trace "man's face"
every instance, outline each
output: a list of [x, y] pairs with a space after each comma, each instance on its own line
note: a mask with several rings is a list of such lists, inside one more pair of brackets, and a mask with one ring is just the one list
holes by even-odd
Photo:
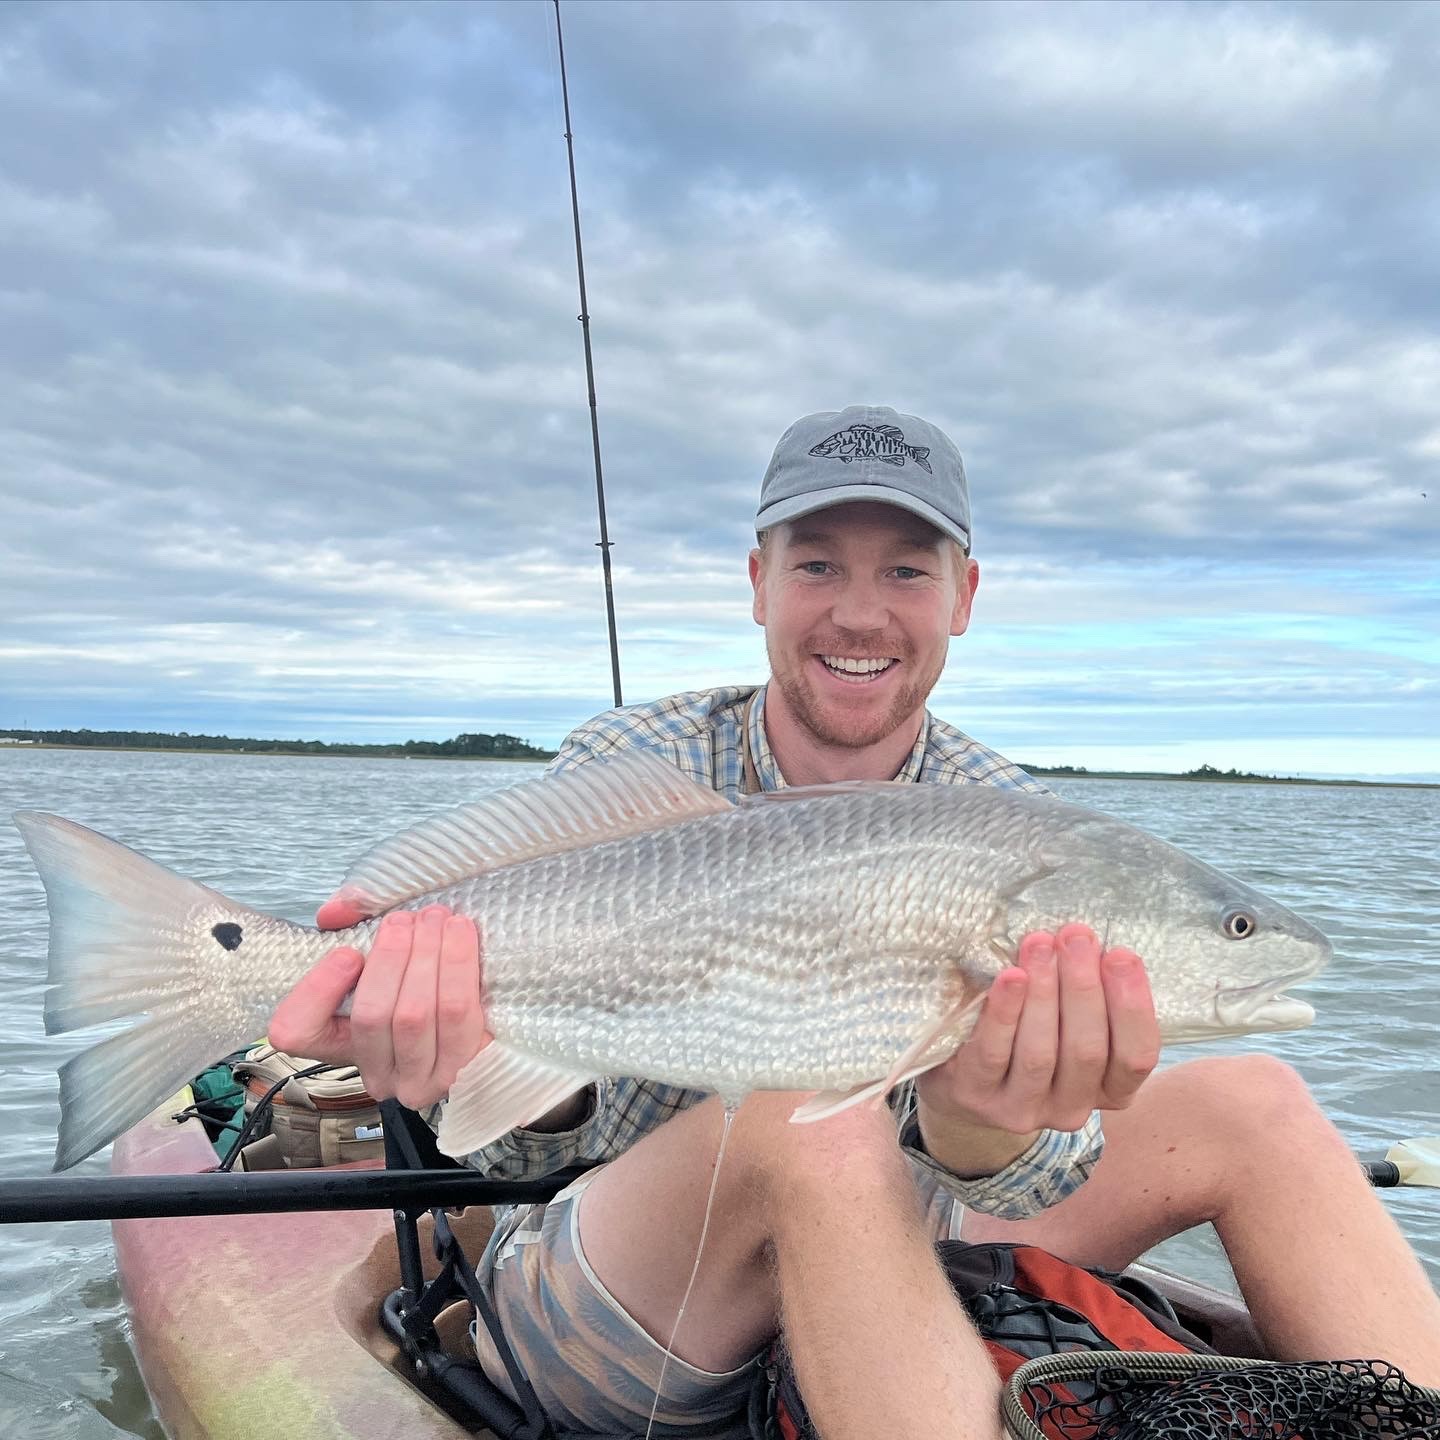
[[772, 674], [797, 721], [821, 744], [861, 749], [884, 739], [922, 709], [944, 666], [950, 637], [966, 630], [979, 569], [933, 527], [895, 506], [865, 502], [840, 505], [776, 527], [763, 551], [750, 553], [754, 619], [764, 627]]

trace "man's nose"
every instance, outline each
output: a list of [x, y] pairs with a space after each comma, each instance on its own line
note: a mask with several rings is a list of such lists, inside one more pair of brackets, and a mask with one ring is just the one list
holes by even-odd
[[836, 627], [856, 632], [882, 629], [888, 622], [889, 614], [879, 587], [872, 580], [852, 578], [847, 580], [832, 604], [831, 617]]

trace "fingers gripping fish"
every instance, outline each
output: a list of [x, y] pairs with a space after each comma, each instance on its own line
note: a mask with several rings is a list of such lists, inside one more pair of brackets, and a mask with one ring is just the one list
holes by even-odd
[[[1280, 992], [1323, 967], [1331, 947], [1318, 931], [1285, 908], [1151, 835], [1113, 818], [1048, 797], [987, 787], [859, 783], [782, 790], [733, 805], [657, 757], [635, 752], [448, 811], [383, 843], [350, 871], [345, 888], [372, 913], [442, 903], [477, 920], [484, 937], [484, 1002], [493, 1040], [459, 1074], [446, 1108], [439, 1145], [459, 1156], [533, 1119], [600, 1076], [637, 1076], [716, 1092], [731, 1103], [754, 1089], [820, 1090], [795, 1118], [819, 1118], [945, 1060], [965, 1036], [992, 978], [1013, 960], [1022, 935], [1079, 920], [1146, 957], [1163, 1039], [1173, 1042], [1306, 1025], [1311, 1007]], [[378, 922], [326, 933], [251, 910], [73, 822], [31, 811], [15, 817], [47, 889], [51, 920], [46, 1025], [51, 1033], [135, 1018], [62, 1066], [58, 1169], [74, 1164], [132, 1125], [207, 1064], [262, 1032], [281, 997], [332, 946], [370, 948]]]

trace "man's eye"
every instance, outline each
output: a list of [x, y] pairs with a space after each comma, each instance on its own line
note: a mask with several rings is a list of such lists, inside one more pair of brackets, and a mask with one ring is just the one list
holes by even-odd
[[923, 576], [924, 572], [916, 567], [900, 566], [895, 569], [896, 578], [903, 580], [907, 580], [919, 578]]
[[829, 568], [828, 562], [816, 560], [815, 561], [803, 562], [800, 567], [803, 572], [810, 575], [820, 576], [826, 574]]

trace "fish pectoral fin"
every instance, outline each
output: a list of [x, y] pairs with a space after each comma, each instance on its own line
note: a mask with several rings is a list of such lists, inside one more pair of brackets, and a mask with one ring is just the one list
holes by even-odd
[[[924, 1072], [947, 1059], [972, 1028], [984, 1000], [984, 994], [976, 995], [967, 991], [960, 1000], [933, 1022], [922, 1027], [895, 1062], [884, 1083], [887, 1092], [904, 1081]], [[954, 1043], [949, 1043], [953, 1035]]]
[[845, 1091], [836, 1090], [819, 1092], [798, 1107], [790, 1116], [790, 1123], [804, 1124], [822, 1120], [870, 1099], [882, 1100], [888, 1091], [886, 1081], [868, 1081]]
[[[872, 1098], [881, 1101], [898, 1085], [943, 1063], [970, 1031], [984, 1001], [984, 994], [967, 994], [934, 1021], [922, 1027], [892, 1065], [890, 1072], [883, 1080], [864, 1082], [846, 1091], [822, 1091], [794, 1110], [790, 1118], [791, 1123], [814, 1123]], [[953, 1036], [956, 1044], [948, 1043]]]
[[531, 1053], [496, 1040], [482, 1050], [459, 1071], [445, 1104], [437, 1139], [441, 1152], [453, 1157], [463, 1156], [534, 1120], [599, 1078], [592, 1071]]

